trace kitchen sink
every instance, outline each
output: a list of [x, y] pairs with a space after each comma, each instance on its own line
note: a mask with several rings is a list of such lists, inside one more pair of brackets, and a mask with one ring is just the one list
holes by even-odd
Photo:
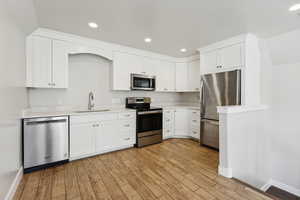
[[96, 112], [106, 112], [111, 110], [109, 109], [100, 109], [98, 110], [87, 110], [75, 111], [75, 113], [83, 113]]

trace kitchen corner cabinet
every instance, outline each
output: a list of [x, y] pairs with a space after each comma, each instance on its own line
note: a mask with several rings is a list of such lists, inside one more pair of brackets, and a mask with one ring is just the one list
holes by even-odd
[[160, 61], [159, 60], [158, 65], [155, 66], [156, 70], [156, 91], [163, 92], [175, 92], [175, 63], [170, 62], [166, 61]]
[[26, 87], [45, 88], [68, 88], [68, 58], [69, 44], [65, 42], [51, 39], [45, 37], [35, 36], [31, 36], [27, 38], [26, 46], [27, 56], [27, 68]]
[[174, 127], [175, 135], [179, 136], [183, 136], [188, 137], [189, 135], [188, 128], [189, 130], [189, 121], [190, 117], [189, 114], [189, 110], [185, 109], [177, 109], [175, 112], [174, 119], [175, 125]]
[[163, 139], [174, 138], [190, 138], [194, 139], [198, 141], [200, 140], [200, 110], [195, 109], [181, 108], [176, 108], [172, 109], [167, 109], [163, 111]]
[[176, 63], [176, 91], [181, 92], [195, 92], [200, 91], [200, 62], [199, 60], [195, 60], [195, 61], [186, 62], [182, 63]]

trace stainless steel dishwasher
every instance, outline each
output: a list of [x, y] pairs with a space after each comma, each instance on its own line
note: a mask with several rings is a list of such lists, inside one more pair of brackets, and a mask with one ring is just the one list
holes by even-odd
[[25, 173], [39, 169], [51, 166], [62, 163], [68, 162], [69, 156], [69, 116], [63, 116], [61, 117], [33, 118], [23, 120], [23, 159], [24, 171]]

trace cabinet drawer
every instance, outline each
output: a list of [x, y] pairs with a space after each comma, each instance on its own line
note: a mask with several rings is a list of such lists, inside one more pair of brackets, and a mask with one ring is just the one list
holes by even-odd
[[73, 124], [82, 123], [97, 122], [101, 121], [114, 120], [118, 118], [118, 114], [112, 113], [109, 113], [105, 114], [90, 114], [78, 116], [71, 116], [70, 119], [70, 123]]
[[191, 118], [194, 119], [198, 119], [199, 118], [200, 120], [200, 110], [192, 110], [191, 113]]
[[126, 145], [135, 144], [136, 142], [136, 136], [135, 131], [130, 131], [132, 132], [124, 132], [120, 134], [120, 144], [122, 145]]
[[200, 140], [200, 130], [192, 129], [190, 131], [190, 136], [192, 137]]
[[190, 122], [190, 126], [193, 127], [200, 127], [200, 118], [198, 119], [192, 119]]
[[119, 113], [119, 119], [135, 119], [136, 115], [136, 113], [134, 112], [122, 112], [124, 113]]
[[174, 132], [172, 128], [165, 128], [167, 129], [163, 129], [163, 136], [164, 138], [172, 136]]
[[134, 120], [120, 120], [119, 123], [119, 130], [122, 132], [134, 132], [136, 129], [136, 124]]

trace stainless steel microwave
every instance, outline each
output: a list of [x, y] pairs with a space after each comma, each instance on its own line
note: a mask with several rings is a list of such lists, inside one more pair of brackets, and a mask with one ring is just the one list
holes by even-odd
[[155, 90], [156, 82], [156, 78], [155, 76], [151, 76], [140, 74], [131, 74], [131, 89], [134, 90], [140, 90], [153, 91]]

